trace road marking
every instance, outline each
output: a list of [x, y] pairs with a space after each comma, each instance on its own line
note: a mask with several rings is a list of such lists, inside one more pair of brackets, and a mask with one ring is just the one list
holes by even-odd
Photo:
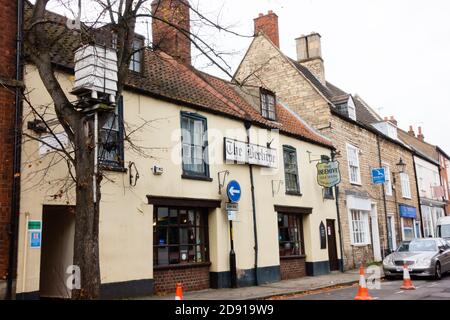
[[396, 292], [396, 294], [399, 294], [405, 292], [403, 290], [401, 291]]

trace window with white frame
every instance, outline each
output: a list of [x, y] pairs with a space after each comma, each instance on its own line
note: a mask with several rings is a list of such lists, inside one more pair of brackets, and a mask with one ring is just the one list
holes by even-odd
[[361, 175], [360, 171], [359, 154], [359, 149], [356, 147], [349, 144], [347, 144], [347, 153], [348, 163], [349, 175], [350, 183], [355, 184], [361, 184]]
[[402, 231], [403, 241], [410, 241], [414, 239], [416, 237], [415, 232], [415, 223], [414, 219], [410, 218], [401, 218]]
[[351, 218], [351, 239], [353, 245], [365, 245], [370, 242], [369, 237], [369, 227], [368, 212], [359, 210], [350, 210]]
[[356, 121], [356, 108], [354, 104], [352, 99], [350, 98], [347, 105], [348, 114], [349, 118]]
[[383, 164], [383, 168], [385, 169], [385, 192], [387, 196], [392, 196], [393, 192], [391, 177], [390, 166], [387, 164]]
[[433, 210], [433, 230], [436, 230], [437, 224], [437, 223], [440, 218], [445, 216], [443, 208], [434, 207]]
[[401, 186], [402, 190], [402, 194], [403, 198], [411, 199], [411, 190], [409, 177], [407, 173], [400, 173]]

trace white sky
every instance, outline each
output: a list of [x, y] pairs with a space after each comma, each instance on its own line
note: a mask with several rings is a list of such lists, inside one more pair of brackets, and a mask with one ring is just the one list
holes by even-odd
[[[280, 39], [282, 51], [292, 58], [296, 58], [295, 37], [315, 31], [322, 35], [322, 52], [325, 63], [325, 71], [327, 80], [353, 94], [357, 93], [382, 116], [395, 116], [401, 128], [407, 130], [410, 124], [416, 128], [422, 126], [427, 141], [440, 146], [450, 154], [450, 84], [447, 79], [450, 71], [450, 0], [394, 0], [250, 0], [190, 0], [196, 6], [213, 21], [219, 19], [221, 26], [232, 26], [232, 30], [245, 35], [253, 35], [253, 20], [258, 14], [273, 10], [279, 17]], [[233, 74], [251, 42], [250, 38], [240, 37], [210, 29], [200, 29], [202, 37], [219, 50], [236, 53], [226, 57]], [[198, 68], [220, 76], [225, 76], [214, 67], [207, 67], [204, 58], [194, 59], [194, 65]], [[138, 32], [147, 35], [147, 29], [145, 21], [138, 24]], [[48, 8], [55, 11], [55, 5]]]
[[[358, 93], [382, 116], [395, 116], [401, 128], [407, 130], [410, 124], [415, 127], [422, 126], [427, 142], [438, 144], [450, 154], [450, 85], [448, 78], [450, 71], [450, 1], [444, 0], [421, 1], [417, 0], [373, 1], [362, 0], [196, 0], [202, 10], [214, 17], [220, 12], [222, 25], [234, 25], [233, 30], [243, 34], [251, 34], [253, 30], [253, 20], [260, 12], [265, 13], [272, 9], [279, 17], [280, 39], [282, 52], [296, 59], [295, 38], [313, 31], [318, 32], [322, 35], [322, 52], [325, 63], [325, 72], [328, 80], [350, 93]], [[233, 73], [249, 45], [250, 40], [229, 35], [214, 38], [222, 50], [238, 50], [239, 54], [232, 57]], [[210, 67], [208, 72], [220, 74]], [[201, 68], [203, 64], [197, 63], [197, 67]]]

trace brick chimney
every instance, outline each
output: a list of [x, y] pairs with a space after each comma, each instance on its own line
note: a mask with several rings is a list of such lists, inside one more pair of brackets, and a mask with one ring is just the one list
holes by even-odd
[[[189, 37], [190, 27], [190, 13], [189, 2], [186, 0], [154, 0], [151, 5], [153, 17], [158, 17], [152, 19], [152, 35], [153, 45], [155, 49], [163, 51], [178, 60], [182, 63], [187, 65], [191, 65], [191, 42]], [[180, 31], [175, 28], [162, 21], [167, 21], [181, 29]]]
[[412, 125], [410, 125], [409, 128], [408, 134], [413, 137], [415, 137], [415, 132]]
[[267, 15], [260, 13], [258, 17], [254, 19], [254, 32], [256, 36], [259, 32], [263, 32], [279, 49], [280, 45], [279, 37], [278, 16], [271, 10], [269, 10]]
[[297, 60], [303, 65], [309, 69], [324, 86], [326, 83], [325, 77], [324, 62], [322, 58], [321, 45], [321, 35], [318, 33], [312, 33], [306, 36], [302, 36], [296, 39], [297, 55]]
[[422, 131], [422, 127], [419, 126], [418, 129], [418, 133], [417, 138], [422, 141], [424, 141], [424, 136]]
[[389, 121], [396, 126], [398, 125], [398, 123], [394, 116], [391, 116]]

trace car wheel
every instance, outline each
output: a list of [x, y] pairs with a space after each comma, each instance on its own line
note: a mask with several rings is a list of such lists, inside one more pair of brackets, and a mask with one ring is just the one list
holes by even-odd
[[442, 277], [441, 266], [439, 262], [436, 262], [435, 271], [435, 278], [436, 280], [440, 280]]

